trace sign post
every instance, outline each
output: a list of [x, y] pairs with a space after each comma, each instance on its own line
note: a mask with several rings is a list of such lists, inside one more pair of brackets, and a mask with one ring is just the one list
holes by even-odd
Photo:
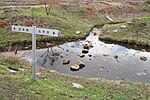
[[57, 37], [60, 36], [60, 31], [56, 30], [48, 29], [40, 28], [36, 28], [36, 26], [30, 27], [22, 26], [18, 26], [12, 25], [12, 31], [16, 32], [31, 33], [32, 35], [32, 79], [35, 80], [36, 78], [36, 34], [43, 35], [53, 36]]
[[35, 31], [36, 27], [34, 26], [33, 26], [32, 39], [32, 79], [35, 80], [36, 76], [36, 67], [35, 69], [36, 65], [36, 36]]

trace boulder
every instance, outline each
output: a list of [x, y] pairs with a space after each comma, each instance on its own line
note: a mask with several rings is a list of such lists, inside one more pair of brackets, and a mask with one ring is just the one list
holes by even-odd
[[76, 64], [72, 65], [70, 68], [70, 70], [75, 71], [79, 70], [80, 68], [80, 66]]
[[147, 57], [143, 56], [141, 56], [140, 59], [144, 61], [147, 61]]
[[85, 68], [85, 64], [79, 60], [76, 64], [78, 65], [81, 70], [84, 66]]
[[91, 41], [86, 41], [83, 45], [85, 46], [82, 48], [86, 49], [89, 49], [93, 47], [93, 43], [92, 45]]
[[90, 45], [88, 44], [84, 44], [84, 47], [82, 48], [86, 49], [90, 49]]
[[83, 68], [84, 66], [85, 68], [85, 64], [79, 60], [79, 61], [70, 67], [70, 70], [74, 71], [78, 71], [78, 70]]
[[70, 60], [66, 58], [64, 59], [63, 60], [63, 65], [69, 64], [70, 62]]

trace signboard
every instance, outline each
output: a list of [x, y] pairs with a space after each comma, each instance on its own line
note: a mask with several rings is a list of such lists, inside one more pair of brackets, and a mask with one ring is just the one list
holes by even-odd
[[46, 29], [40, 28], [36, 28], [35, 31], [36, 34], [42, 35], [55, 36], [56, 36], [56, 37], [60, 35], [60, 32], [58, 30]]
[[51, 36], [55, 36], [56, 37], [60, 36], [60, 31], [59, 30], [55, 30], [42, 28], [29, 27], [23, 26], [18, 26], [12, 25], [12, 31], [15, 32], [20, 32], [27, 33], [31, 33], [35, 32], [35, 34], [44, 35]]
[[53, 36], [57, 37], [60, 36], [60, 31], [56, 30], [48, 29], [40, 28], [36, 28], [34, 25], [33, 27], [19, 26], [12, 25], [12, 31], [15, 32], [16, 32], [31, 33], [32, 35], [32, 79], [35, 80], [36, 76], [36, 70], [35, 72], [36, 68], [35, 65], [36, 67], [36, 34], [42, 35]]
[[16, 26], [12, 25], [12, 31], [14, 32], [18, 32], [29, 33], [33, 33], [33, 27], [29, 27], [21, 26]]

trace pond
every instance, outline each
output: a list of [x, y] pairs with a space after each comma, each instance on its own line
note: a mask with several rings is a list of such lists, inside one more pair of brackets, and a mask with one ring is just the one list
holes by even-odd
[[[145, 49], [139, 50], [137, 50], [125, 47], [120, 45], [114, 44], [110, 44], [100, 41], [98, 38], [101, 32], [101, 29], [94, 28], [90, 33], [86, 40], [82, 41], [71, 42], [56, 46], [44, 49], [37, 49], [37, 66], [41, 66], [49, 69], [59, 71], [57, 72], [75, 76], [90, 78], [103, 78], [111, 80], [119, 80], [132, 81], [137, 82], [150, 83], [150, 52], [146, 51]], [[31, 50], [27, 50], [25, 51], [18, 51], [18, 55], [20, 55], [24, 57], [31, 63], [32, 59], [32, 52]], [[78, 61], [82, 61], [85, 65], [85, 67], [77, 71], [74, 71], [70, 70], [70, 66], [78, 62]], [[92, 45], [90, 49], [89, 47], [88, 53], [83, 54], [82, 51], [86, 43], [91, 43]], [[65, 58], [70, 60], [70, 64], [63, 64], [63, 59], [66, 59]], [[144, 56], [148, 59], [145, 61], [139, 58]], [[4, 53], [5, 55], [9, 55], [13, 54], [12, 52], [10, 53]]]

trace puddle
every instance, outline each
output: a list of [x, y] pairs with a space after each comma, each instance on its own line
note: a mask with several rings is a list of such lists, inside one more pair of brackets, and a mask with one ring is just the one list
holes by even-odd
[[[61, 45], [52, 47], [50, 48], [42, 49], [38, 49], [36, 53], [37, 53], [37, 66], [41, 66], [47, 68], [51, 70], [55, 70], [61, 73], [69, 74], [70, 75], [83, 77], [90, 78], [103, 78], [113, 80], [121, 80], [132, 81], [137, 82], [150, 83], [150, 52], [131, 49], [128, 48], [120, 45], [114, 44], [108, 44], [98, 40], [98, 37], [101, 31], [101, 30], [95, 28], [86, 39], [85, 41], [81, 41], [65, 43]], [[85, 67], [77, 71], [72, 71], [70, 70], [70, 66], [74, 64], [79, 61], [79, 60], [85, 63]], [[27, 50], [25, 51], [18, 51], [18, 55], [20, 55], [24, 57], [31, 63], [32, 59], [32, 54], [31, 50]], [[80, 57], [82, 53], [83, 47], [84, 42], [85, 43], [89, 41], [91, 41], [93, 47], [88, 50], [90, 51], [86, 54], [83, 54], [86, 56]], [[63, 59], [66, 58], [70, 59], [70, 63], [67, 65], [63, 65]], [[141, 60], [139, 57], [144, 56], [148, 59], [145, 61]], [[12, 55], [12, 51], [11, 53], [2, 53], [5, 55]]]

